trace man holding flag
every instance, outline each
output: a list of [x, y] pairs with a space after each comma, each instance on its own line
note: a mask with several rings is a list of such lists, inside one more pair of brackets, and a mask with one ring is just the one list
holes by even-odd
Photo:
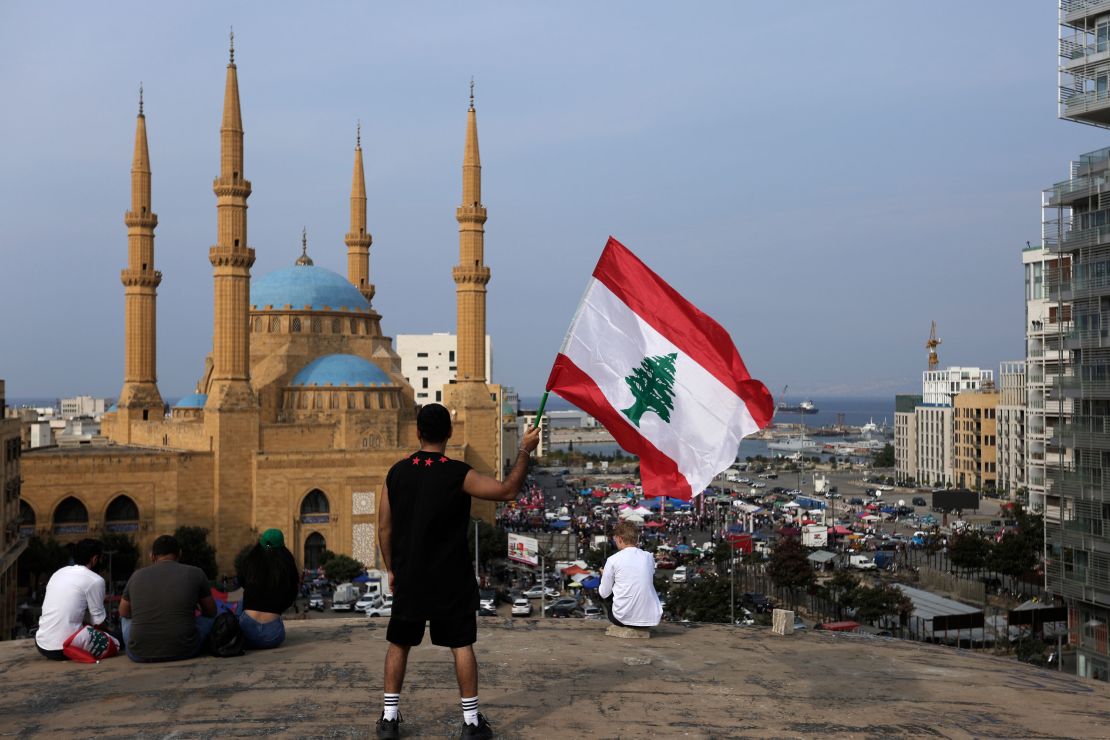
[[623, 449], [639, 457], [645, 496], [669, 496], [688, 500], [735, 460], [741, 438], [769, 425], [773, 414], [773, 399], [762, 382], [752, 379], [726, 330], [690, 303], [618, 241], [610, 237], [575, 315], [547, 382], [547, 388], [594, 416], [610, 432]]

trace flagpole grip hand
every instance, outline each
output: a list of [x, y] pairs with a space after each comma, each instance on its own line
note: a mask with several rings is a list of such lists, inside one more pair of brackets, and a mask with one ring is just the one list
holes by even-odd
[[538, 447], [540, 436], [540, 429], [536, 426], [529, 424], [525, 428], [525, 432], [519, 448], [519, 452], [529, 455]]

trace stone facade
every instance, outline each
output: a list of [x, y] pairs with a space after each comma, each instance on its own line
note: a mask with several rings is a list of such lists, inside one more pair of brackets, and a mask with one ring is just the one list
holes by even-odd
[[[369, 235], [360, 141], [355, 151], [347, 277], [314, 266], [307, 253], [307, 237], [294, 267], [252, 281], [254, 253], [247, 240], [247, 200], [252, 187], [244, 175], [243, 129], [234, 57], [227, 68], [221, 137], [220, 172], [213, 185], [217, 200], [217, 242], [209, 251], [214, 283], [214, 343], [195, 391], [165, 415], [154, 371], [154, 263], [150, 168], [144, 119], [140, 111], [132, 180], [132, 210], [128, 212], [129, 268], [147, 275], [143, 302], [132, 301], [133, 287], [127, 282], [126, 374], [123, 397], [136, 399], [103, 416], [103, 432], [111, 444], [37, 450], [25, 455], [23, 497], [30, 531], [67, 542], [109, 531], [131, 534], [144, 552], [156, 537], [183, 525], [208, 528], [221, 573], [230, 573], [235, 555], [267, 528], [279, 528], [298, 561], [311, 568], [324, 549], [353, 555], [372, 568], [380, 563], [376, 540], [377, 499], [390, 466], [417, 447], [414, 392], [401, 373], [400, 361], [370, 301], [376, 291], [369, 279]], [[499, 472], [500, 417], [480, 354], [461, 393], [449, 394], [457, 425], [449, 453], [489, 475]], [[484, 337], [484, 303], [489, 267], [454, 271], [467, 286], [467, 310], [459, 315], [459, 336]], [[481, 260], [481, 225], [472, 206], [460, 220], [464, 256]], [[476, 131], [472, 105], [468, 122], [465, 194], [477, 194]], [[493, 506], [475, 506], [475, 513], [492, 520]]]
[[0, 379], [0, 640], [11, 639], [16, 623], [17, 589], [17, 571], [16, 564], [27, 543], [20, 535], [21, 456], [21, 423], [19, 418], [6, 418], [5, 388], [4, 381]]
[[958, 393], [955, 397], [953, 408], [954, 460], [953, 464], [954, 482], [958, 487], [978, 490], [995, 490], [997, 486], [997, 410], [1000, 393], [994, 389], [980, 389]]

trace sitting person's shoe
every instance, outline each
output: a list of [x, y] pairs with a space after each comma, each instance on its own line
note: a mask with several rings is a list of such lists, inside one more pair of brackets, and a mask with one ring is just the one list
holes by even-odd
[[397, 740], [400, 738], [399, 725], [402, 720], [399, 714], [396, 719], [390, 720], [386, 720], [383, 712], [381, 717], [376, 723], [376, 737], [380, 740]]
[[464, 722], [462, 730], [460, 734], [460, 738], [493, 738], [493, 732], [486, 718], [479, 712], [477, 725], [472, 725]]

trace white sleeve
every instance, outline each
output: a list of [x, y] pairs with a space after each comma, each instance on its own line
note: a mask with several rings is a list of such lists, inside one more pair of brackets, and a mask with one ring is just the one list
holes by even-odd
[[105, 590], [105, 580], [101, 577], [95, 575], [86, 593], [89, 613], [93, 625], [99, 625], [105, 621], [106, 615], [104, 606]]
[[598, 592], [603, 599], [608, 598], [612, 595], [614, 583], [614, 574], [615, 568], [611, 557], [607, 560], [602, 577]]

